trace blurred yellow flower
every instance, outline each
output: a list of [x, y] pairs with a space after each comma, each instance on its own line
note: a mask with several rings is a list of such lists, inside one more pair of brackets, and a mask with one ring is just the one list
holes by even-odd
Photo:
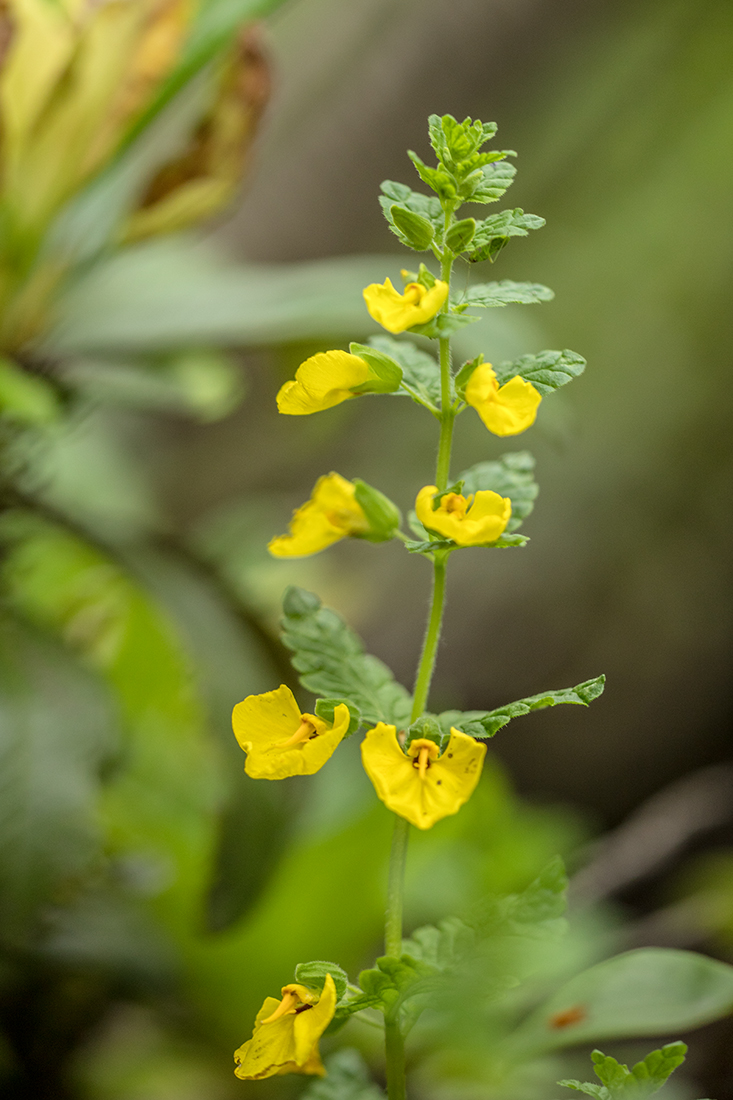
[[363, 294], [369, 314], [390, 333], [398, 334], [414, 326], [428, 322], [437, 314], [447, 299], [449, 287], [446, 282], [437, 280], [432, 288], [428, 289], [419, 283], [408, 283], [401, 295], [394, 287], [388, 277], [383, 284], [371, 284], [364, 289]]
[[293, 983], [282, 988], [282, 1000], [267, 997], [256, 1017], [252, 1038], [243, 1044], [234, 1054], [236, 1064], [235, 1075], [242, 1080], [254, 1080], [287, 1073], [297, 1073], [324, 1076], [326, 1072], [321, 1060], [318, 1045], [321, 1036], [333, 1017], [337, 999], [333, 978], [328, 973], [321, 995], [304, 986]]
[[433, 500], [438, 491], [437, 486], [425, 486], [418, 494], [415, 507], [418, 518], [426, 528], [454, 541], [459, 546], [481, 545], [493, 542], [501, 536], [511, 516], [511, 500], [489, 490], [481, 490], [467, 498], [458, 493], [446, 493], [441, 499], [437, 509], [433, 509]]
[[318, 479], [309, 501], [295, 511], [289, 526], [290, 533], [273, 539], [267, 547], [274, 557], [302, 557], [316, 553], [349, 535], [364, 535], [369, 529], [369, 523], [364, 512], [356, 500], [354, 483], [333, 472]]
[[315, 354], [298, 367], [295, 378], [282, 386], [277, 395], [278, 412], [293, 415], [305, 415], [332, 407], [356, 395], [353, 391], [377, 377], [364, 359], [341, 350], [336, 350]]
[[308, 775], [317, 772], [333, 753], [348, 729], [350, 718], [349, 709], [344, 703], [335, 706], [333, 726], [314, 714], [301, 713], [291, 690], [284, 684], [277, 689], [260, 695], [250, 695], [234, 707], [232, 719], [234, 734], [242, 749], [247, 753], [245, 771], [251, 778], [280, 779], [295, 775]]
[[476, 409], [487, 428], [493, 433], [499, 436], [515, 435], [523, 431], [534, 423], [542, 397], [534, 386], [517, 375], [500, 388], [490, 363], [482, 363], [471, 375], [465, 391], [465, 401]]
[[361, 746], [363, 765], [379, 797], [389, 809], [421, 829], [428, 829], [444, 817], [455, 814], [473, 793], [481, 773], [486, 746], [454, 728], [447, 746], [441, 754], [436, 744], [428, 739], [414, 739], [405, 753], [399, 746], [395, 726], [381, 723], [368, 732]]

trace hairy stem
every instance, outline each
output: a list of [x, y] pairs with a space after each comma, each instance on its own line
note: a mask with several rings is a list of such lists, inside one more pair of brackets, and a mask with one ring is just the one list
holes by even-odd
[[402, 952], [403, 884], [410, 824], [403, 818], [396, 815], [390, 857], [387, 905], [385, 928], [385, 954], [399, 958]]
[[398, 1019], [385, 1018], [385, 1041], [386, 1063], [387, 1089], [388, 1100], [405, 1100], [406, 1091], [404, 1040]]
[[411, 719], [412, 723], [425, 711], [435, 663], [442, 622], [445, 594], [446, 567], [447, 563], [444, 553], [435, 554], [432, 600], [430, 613], [424, 640], [422, 653], [416, 679]]

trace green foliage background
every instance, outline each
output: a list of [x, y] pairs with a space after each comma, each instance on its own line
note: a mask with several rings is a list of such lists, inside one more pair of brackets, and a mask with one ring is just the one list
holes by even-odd
[[[256, 1087], [269, 1097], [291, 1097], [302, 1083], [288, 1078], [251, 1087], [231, 1079], [231, 1051], [249, 1033], [253, 1012], [308, 958], [335, 958], [354, 975], [379, 948], [390, 816], [373, 796], [352, 741], [311, 781], [248, 782], [228, 721], [233, 702], [293, 678], [275, 629], [283, 588], [300, 583], [340, 610], [402, 681], [410, 682], [422, 626], [428, 575], [399, 547], [350, 543], [304, 563], [273, 563], [263, 549], [322, 472], [363, 477], [409, 509], [433, 442], [428, 419], [406, 403], [366, 398], [294, 424], [277, 419], [273, 394], [305, 354], [374, 333], [359, 297], [364, 283], [396, 274], [401, 262], [375, 201], [382, 178], [410, 179], [405, 146], [425, 156], [424, 117], [434, 110], [498, 119], [502, 141], [522, 153], [512, 203], [541, 212], [549, 224], [473, 278], [535, 280], [554, 287], [556, 300], [529, 309], [510, 306], [460, 333], [462, 351], [498, 362], [546, 347], [576, 347], [592, 366], [570, 393], [557, 394], [530, 439], [542, 493], [526, 528], [533, 542], [521, 555], [459, 555], [436, 682], [436, 708], [490, 708], [604, 668], [611, 686], [591, 710], [561, 707], [516, 722], [495, 741], [482, 785], [459, 816], [414, 839], [408, 881], [408, 926], [468, 911], [488, 894], [521, 892], [558, 851], [578, 866], [587, 835], [606, 829], [667, 783], [730, 754], [722, 732], [730, 703], [723, 670], [731, 631], [729, 474], [730, 208], [733, 12], [723, 0], [524, 4], [296, 0], [269, 19], [279, 87], [243, 206], [204, 243], [182, 238], [138, 246], [105, 261], [67, 293], [46, 347], [81, 396], [65, 419], [3, 442], [14, 480], [2, 521], [4, 617], [0, 644], [0, 809], [2, 1076], [7, 1097], [79, 1096], [95, 1100], [221, 1100]], [[688, 904], [682, 941], [730, 956], [732, 873], [726, 833], [717, 833], [712, 856], [693, 854], [631, 902], [633, 915]], [[635, 942], [606, 911], [580, 919], [569, 973]], [[704, 1037], [694, 1072], [705, 1095], [730, 1096], [730, 1020]], [[455, 468], [499, 457], [478, 420], [463, 425]], [[558, 1076], [588, 1072], [570, 1057], [537, 1070], [536, 1095], [550, 1096]], [[374, 1058], [375, 1043], [357, 1031], [348, 1040]]]

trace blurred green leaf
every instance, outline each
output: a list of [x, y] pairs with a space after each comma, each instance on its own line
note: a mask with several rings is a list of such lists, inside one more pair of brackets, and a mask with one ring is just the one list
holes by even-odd
[[131, 247], [94, 266], [94, 270], [78, 278], [59, 302], [56, 325], [43, 342], [49, 354], [69, 355], [99, 353], [105, 355], [196, 346], [257, 346], [326, 337], [345, 340], [378, 331], [379, 327], [368, 315], [362, 297], [362, 287], [391, 275], [397, 280], [397, 263], [394, 256], [367, 255], [295, 264], [243, 265], [225, 259], [213, 248], [184, 235]]
[[573, 977], [515, 1032], [516, 1043], [538, 1050], [548, 1050], [591, 1041], [663, 1034], [698, 1027], [728, 1014], [733, 1008], [733, 966], [693, 952], [658, 948], [641, 948], [606, 960]]
[[586, 360], [578, 354], [568, 350], [562, 351], [545, 351], [532, 355], [526, 355], [513, 362], [505, 362], [494, 368], [499, 385], [503, 385], [517, 375], [528, 381], [544, 396], [582, 374], [586, 366]]
[[313, 594], [291, 586], [287, 589], [283, 599], [283, 643], [293, 652], [292, 663], [300, 674], [300, 681], [306, 689], [315, 693], [354, 701], [360, 711], [363, 724], [374, 724], [381, 721], [404, 727], [409, 719], [411, 699], [405, 688], [396, 682], [387, 666], [375, 657], [365, 653], [362, 642], [335, 611], [322, 607], [320, 599]]
[[507, 533], [514, 532], [533, 510], [535, 501], [540, 490], [534, 479], [535, 460], [528, 451], [506, 453], [496, 460], [479, 463], [460, 474], [458, 480], [464, 483], [463, 492], [466, 496], [487, 490], [493, 491], [504, 497], [510, 497], [512, 504], [512, 513], [506, 529]]
[[368, 1068], [359, 1052], [351, 1048], [346, 1048], [340, 1050], [325, 1060], [327, 1074], [325, 1078], [312, 1080], [301, 1096], [303, 1100], [383, 1100], [385, 1094], [370, 1078]]
[[605, 676], [602, 675], [572, 688], [546, 692], [512, 703], [489, 712], [473, 711], [468, 712], [448, 711], [437, 716], [441, 726], [446, 732], [453, 726], [472, 736], [479, 738], [492, 737], [512, 719], [539, 709], [562, 704], [587, 705], [602, 694], [605, 686]]
[[42, 425], [54, 421], [60, 413], [60, 403], [52, 386], [45, 380], [24, 370], [5, 357], [0, 357], [0, 413], [3, 417], [20, 424], [31, 425]]
[[0, 911], [0, 927], [7, 940], [22, 942], [38, 932], [39, 909], [68, 894], [72, 895], [101, 855], [102, 840], [98, 810], [100, 771], [115, 747], [115, 715], [101, 687], [59, 647], [5, 616], [0, 632], [0, 890], [4, 899]]

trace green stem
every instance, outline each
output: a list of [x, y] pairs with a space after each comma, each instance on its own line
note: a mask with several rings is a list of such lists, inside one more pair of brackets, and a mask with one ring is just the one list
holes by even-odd
[[406, 1090], [404, 1040], [398, 1020], [385, 1017], [385, 1043], [387, 1090], [388, 1100], [405, 1100]]
[[403, 818], [396, 815], [390, 856], [387, 905], [385, 928], [385, 954], [398, 958], [402, 953], [402, 927], [404, 874], [409, 833], [409, 823]]
[[422, 715], [426, 708], [436, 657], [442, 622], [445, 594], [446, 566], [447, 560], [443, 552], [435, 554], [432, 602], [420, 662], [416, 679], [411, 720], [413, 722]]

